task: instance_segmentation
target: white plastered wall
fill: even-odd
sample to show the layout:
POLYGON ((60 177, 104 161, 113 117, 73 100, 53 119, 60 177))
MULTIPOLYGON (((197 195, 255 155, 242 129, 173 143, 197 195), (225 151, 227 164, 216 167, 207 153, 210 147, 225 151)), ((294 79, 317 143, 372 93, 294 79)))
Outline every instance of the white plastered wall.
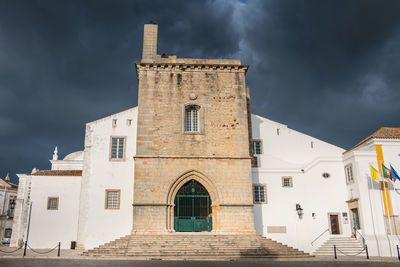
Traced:
POLYGON ((31 188, 30 199, 32 204, 31 219, 29 231, 28 244, 33 248, 54 248, 60 241, 62 249, 69 249, 71 245, 71 241, 76 241, 77 237, 78 217, 81 176, 31 176, 31 188), (47 205, 48 197, 59 197, 58 210, 48 210, 47 205))
POLYGON ((133 218, 133 208, 134 162, 133 158, 136 151, 137 108, 136 107, 87 124, 86 128, 84 158, 81 200, 79 219, 78 246, 85 249, 89 249, 124 236, 130 234, 132 228, 133 218), (112 137, 126 137, 125 159, 120 161, 114 161, 110 160, 110 142, 112 137), (115 189, 120 190, 120 209, 115 210, 105 209, 105 189, 115 189), (117 120, 114 126, 113 120, 117 120))
POLYGON ((253 168, 253 184, 265 184, 267 188, 267 204, 255 204, 255 225, 257 233, 307 252, 313 252, 327 239, 331 236, 328 231, 311 246, 311 242, 320 234, 329 228, 329 222, 328 213, 338 213, 341 235, 350 236, 350 224, 343 219, 342 212, 348 213, 346 202, 345 178, 342 157, 343 149, 332 145, 312 137, 293 130, 284 125, 252 114, 252 131, 253 139, 261 139, 263 143, 263 154, 258 156, 260 168, 253 168), (268 226, 277 227, 286 226, 286 233, 267 233, 268 226), (282 176, 291 176, 293 180, 293 187, 282 187, 282 176), (303 215, 300 219, 296 211, 296 204, 300 204, 303 209, 303 215), (321 176, 326 172, 330 174, 329 179, 321 176))

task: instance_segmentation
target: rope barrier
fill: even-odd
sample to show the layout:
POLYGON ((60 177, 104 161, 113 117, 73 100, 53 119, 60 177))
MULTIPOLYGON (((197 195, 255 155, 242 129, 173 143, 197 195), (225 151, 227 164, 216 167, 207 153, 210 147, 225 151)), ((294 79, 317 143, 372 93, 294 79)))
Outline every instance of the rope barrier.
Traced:
POLYGON ((359 252, 355 254, 347 254, 342 251, 338 248, 336 246, 336 250, 337 250, 343 254, 343 255, 348 256, 356 256, 360 254, 364 251, 365 251, 365 247, 359 252))
POLYGON ((44 252, 35 251, 32 247, 29 246, 29 244, 26 245, 30 248, 30 250, 38 254, 46 254, 51 252, 58 248, 59 245, 57 244, 55 247, 48 251, 44 252))
POLYGON ((12 251, 4 251, 0 249, 0 253, 1 252, 9 254, 13 253, 23 248, 21 247, 19 248, 18 248, 12 251))

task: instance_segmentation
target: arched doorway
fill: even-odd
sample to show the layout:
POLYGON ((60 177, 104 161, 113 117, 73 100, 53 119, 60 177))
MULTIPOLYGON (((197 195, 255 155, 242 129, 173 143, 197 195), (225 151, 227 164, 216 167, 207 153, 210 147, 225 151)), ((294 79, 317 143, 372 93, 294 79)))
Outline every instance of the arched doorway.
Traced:
POLYGON ((174 229, 178 232, 187 232, 212 231, 212 218, 211 199, 209 194, 205 187, 195 180, 193 179, 183 185, 178 191, 174 202, 175 206, 174 211, 174 229))

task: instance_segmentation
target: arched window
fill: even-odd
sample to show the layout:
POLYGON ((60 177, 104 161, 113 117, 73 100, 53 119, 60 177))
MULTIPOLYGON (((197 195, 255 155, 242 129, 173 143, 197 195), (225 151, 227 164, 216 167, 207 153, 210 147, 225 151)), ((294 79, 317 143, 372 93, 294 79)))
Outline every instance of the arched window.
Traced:
POLYGON ((184 126, 185 132, 199 132, 199 111, 200 107, 195 105, 189 105, 185 107, 185 128, 184 126))

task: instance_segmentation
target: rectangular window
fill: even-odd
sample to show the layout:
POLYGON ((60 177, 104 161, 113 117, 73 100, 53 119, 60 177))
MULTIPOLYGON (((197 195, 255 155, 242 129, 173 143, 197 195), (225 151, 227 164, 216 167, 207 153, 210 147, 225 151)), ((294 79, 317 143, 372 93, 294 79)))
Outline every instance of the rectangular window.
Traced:
POLYGON ((259 160, 257 156, 252 156, 251 159, 251 166, 252 168, 256 168, 260 167, 259 164, 259 160))
POLYGON ((111 159, 114 160, 123 160, 125 156, 124 154, 125 142, 125 138, 123 137, 112 137, 111 140, 111 159))
POLYGON ((199 122, 198 117, 198 108, 194 106, 190 106, 185 108, 185 131, 188 132, 197 132, 199 131, 198 122, 199 122))
POLYGON ((119 209, 120 207, 120 190, 106 190, 106 195, 105 208, 108 209, 119 209))
POLYGON ((292 177, 282 177, 282 187, 293 187, 293 181, 292 177))
POLYGON ((47 208, 49 210, 58 210, 59 198, 57 197, 48 197, 47 208))
POLYGON ((6 228, 4 234, 4 238, 11 238, 12 230, 11 228, 6 228))
POLYGON ((347 165, 345 168, 346 180, 347 184, 355 182, 354 181, 352 166, 351 164, 347 165))
POLYGON ((7 216, 12 217, 14 216, 14 212, 16 201, 15 203, 15 198, 11 198, 10 197, 9 202, 7 213, 7 216))
POLYGON ((266 203, 266 186, 264 185, 255 185, 253 186, 254 198, 254 203, 258 204, 261 203, 266 203))
POLYGON ((252 141, 253 143, 253 155, 258 155, 263 153, 262 144, 262 140, 254 140, 252 141))

